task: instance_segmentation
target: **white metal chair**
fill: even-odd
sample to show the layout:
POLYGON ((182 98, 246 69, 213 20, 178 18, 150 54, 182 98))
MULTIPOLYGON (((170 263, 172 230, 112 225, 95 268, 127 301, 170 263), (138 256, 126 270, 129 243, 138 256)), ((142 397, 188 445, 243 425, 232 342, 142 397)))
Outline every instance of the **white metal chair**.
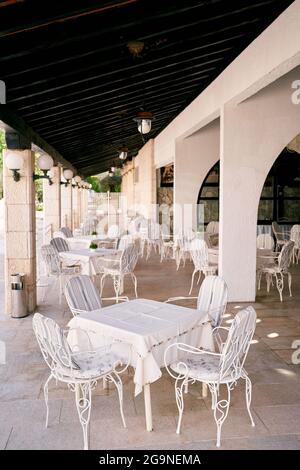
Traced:
POLYGON ((61 252, 70 251, 69 245, 65 239, 58 237, 54 237, 50 242, 51 246, 59 253, 61 252))
POLYGON ((118 302, 122 287, 124 278, 126 275, 130 275, 134 284, 135 294, 137 298, 137 279, 134 273, 135 268, 138 260, 139 252, 137 244, 134 243, 127 246, 122 253, 119 259, 113 258, 115 259, 101 258, 101 266, 103 270, 103 274, 101 278, 101 283, 100 294, 102 298, 102 294, 105 280, 108 276, 112 277, 113 281, 114 288, 116 295, 116 301, 118 302))
POLYGON ((124 234, 126 235, 122 235, 118 241, 117 246, 117 250, 119 251, 123 251, 128 245, 133 243, 133 236, 130 234, 124 234))
POLYGON ((67 227, 61 227, 59 230, 64 234, 66 238, 70 238, 73 237, 73 234, 71 230, 67 227))
POLYGON ((272 224, 272 229, 274 236, 276 240, 276 244, 275 251, 280 251, 280 250, 286 243, 288 241, 285 237, 284 231, 282 229, 276 221, 273 221, 272 224))
MULTIPOLYGON (((59 302, 61 305, 62 296, 64 288, 65 282, 72 277, 79 274, 81 269, 80 264, 73 263, 72 265, 63 266, 59 259, 58 253, 52 245, 43 245, 41 248, 41 255, 46 267, 46 273, 48 277, 54 277, 59 283, 59 302)), ((53 290, 56 285, 56 283, 54 283, 53 290)))
POLYGON ((266 234, 259 234, 257 237, 257 248, 260 249, 266 249, 273 250, 274 248, 274 241, 273 237, 269 234, 268 233, 266 234))
POLYGON ((119 233, 120 233, 118 225, 112 225, 108 227, 107 237, 111 239, 114 239, 119 237, 119 233))
POLYGON ((290 236, 290 240, 294 242, 293 255, 293 262, 294 264, 296 259, 298 265, 300 254, 300 225, 298 224, 294 224, 291 230, 290 236))
POLYGON ((187 259, 191 259, 191 244, 194 239, 195 239, 195 235, 194 231, 191 229, 187 231, 183 234, 175 234, 174 239, 174 256, 176 264, 177 270, 179 269, 182 260, 183 264, 184 267, 187 259))
POLYGON ((210 264, 209 261, 208 247, 205 241, 200 239, 196 239, 191 242, 190 251, 192 260, 194 264, 194 270, 192 276, 191 285, 190 289, 189 294, 190 295, 192 291, 194 282, 194 278, 197 272, 199 274, 198 279, 198 283, 203 272, 204 276, 209 275, 213 275, 217 273, 218 268, 217 264, 210 264))
MULTIPOLYGON (((122 360, 112 352, 111 344, 97 350, 81 351, 73 352, 68 343, 65 331, 53 320, 45 317, 36 312, 33 319, 33 328, 44 359, 51 372, 44 386, 44 395, 46 406, 46 427, 48 427, 49 412, 48 399, 48 388, 50 380, 52 379, 66 383, 71 391, 75 392, 75 398, 78 415, 83 431, 84 449, 88 450, 88 428, 90 419, 91 407, 91 392, 96 386, 98 380, 103 379, 114 383, 117 389, 119 398, 120 410, 123 426, 126 427, 123 411, 123 388, 119 373, 124 371, 128 367, 128 363, 122 371, 117 371, 115 368, 122 364, 122 360)), ((83 329, 79 332, 83 335, 83 329)))
POLYGON ((224 313, 226 309, 228 296, 228 289, 224 279, 219 276, 210 275, 205 277, 202 283, 197 297, 185 296, 171 297, 165 302, 173 302, 193 299, 197 299, 197 309, 202 312, 207 312, 211 320, 213 328, 220 325, 222 321, 224 313))
POLYGON ((149 228, 148 237, 146 240, 146 250, 147 248, 146 260, 148 260, 151 254, 153 248, 154 252, 156 252, 160 253, 161 243, 161 229, 159 223, 150 220, 149 224, 149 228))
POLYGON ((219 222, 217 221, 210 221, 207 226, 206 229, 205 236, 206 242, 208 239, 208 246, 212 248, 218 246, 219 238, 219 222))
POLYGON ((270 285, 272 281, 272 277, 275 276, 277 289, 279 293, 280 299, 282 302, 282 294, 284 286, 284 275, 286 274, 288 277, 288 283, 290 296, 292 296, 291 288, 292 278, 289 268, 292 258, 294 246, 294 241, 289 241, 284 244, 282 249, 279 254, 274 253, 274 255, 265 256, 261 256, 262 259, 273 260, 273 264, 262 265, 258 269, 258 290, 260 290, 262 274, 266 274, 267 286, 267 292, 271 291, 270 290, 270 285))
POLYGON ((256 313, 252 306, 238 312, 233 321, 230 328, 218 327, 218 329, 228 331, 227 338, 221 347, 220 352, 212 352, 199 349, 183 343, 175 343, 170 345, 166 350, 164 356, 165 366, 168 372, 175 381, 175 395, 179 414, 179 418, 176 433, 180 433, 184 404, 183 391, 189 383, 200 382, 207 385, 212 395, 212 409, 214 413, 214 417, 217 427, 217 447, 220 447, 222 426, 227 416, 230 404, 231 393, 240 378, 246 381, 246 401, 247 409, 251 422, 252 426, 255 426, 250 410, 252 391, 252 385, 247 373, 244 368, 244 365, 255 329, 256 323, 256 313), (226 385, 227 391, 227 397, 223 399, 219 398, 220 385, 226 385), (174 362, 170 362, 167 358, 173 348, 172 353, 178 356, 174 362))
POLYGON ((101 298, 98 291, 91 278, 87 275, 78 275, 78 276, 71 278, 67 283, 65 287, 65 296, 69 307, 74 317, 84 312, 96 310, 101 309, 102 305, 101 298))
POLYGON ((211 221, 207 224, 206 231, 207 233, 212 234, 218 234, 219 232, 219 222, 217 221, 211 221))

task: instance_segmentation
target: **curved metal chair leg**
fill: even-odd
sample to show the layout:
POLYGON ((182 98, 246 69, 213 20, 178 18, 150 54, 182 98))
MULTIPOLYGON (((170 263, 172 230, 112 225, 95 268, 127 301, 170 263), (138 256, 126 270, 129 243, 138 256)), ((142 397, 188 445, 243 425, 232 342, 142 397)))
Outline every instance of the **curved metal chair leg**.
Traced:
POLYGON ((131 276, 133 281, 135 292, 135 297, 138 298, 137 289, 137 279, 134 273, 131 273, 131 276))
POLYGON ((120 290, 121 282, 120 276, 113 276, 113 283, 116 296, 116 303, 118 303, 119 299, 120 290))
POLYGON ((246 396, 246 400, 247 410, 251 421, 251 425, 254 427, 255 425, 250 408, 251 404, 252 394, 252 384, 250 378, 246 374, 241 377, 244 378, 244 379, 246 383, 246 391, 245 389, 246 396))
POLYGON ((226 383, 227 389, 227 400, 225 399, 218 401, 217 396, 217 391, 218 390, 214 389, 215 398, 214 396, 215 403, 214 414, 215 421, 217 425, 217 442, 216 446, 220 448, 221 438, 221 432, 222 426, 228 414, 228 412, 230 404, 230 385, 226 383))
POLYGON ((123 385, 121 380, 118 374, 114 373, 114 375, 110 374, 109 373, 109 378, 115 385, 117 389, 119 399, 120 411, 121 416, 123 425, 125 429, 127 427, 126 424, 123 409, 123 385))
POLYGON ((192 291, 194 282, 194 277, 197 272, 197 271, 195 268, 192 275, 191 285, 189 293, 190 296, 192 291))
POLYGON ((50 374, 47 380, 44 385, 43 389, 44 393, 44 397, 46 406, 46 421, 45 425, 46 429, 48 427, 49 415, 48 395, 48 391, 49 383, 52 378, 52 375, 50 374))
POLYGON ((76 405, 81 426, 83 430, 84 446, 84 450, 88 450, 89 445, 88 442, 88 428, 90 419, 91 405, 91 383, 77 383, 75 386, 75 395, 76 405))
POLYGON ((261 286, 262 271, 259 271, 258 274, 258 290, 260 290, 261 286))
POLYGON ((180 386, 176 385, 178 384, 178 378, 175 383, 175 394, 177 406, 178 407, 179 417, 176 432, 178 434, 180 434, 180 430, 181 426, 182 418, 184 407, 183 393, 183 389, 185 386, 185 380, 182 380, 182 382, 180 386))
POLYGON ((100 282, 100 296, 102 296, 104 285, 106 277, 106 276, 104 273, 101 277, 100 282))
POLYGON ((292 276, 290 272, 287 273, 288 277, 288 284, 290 296, 292 297, 291 285, 292 283, 292 276))
POLYGON ((280 301, 282 302, 283 298, 282 300, 283 283, 283 277, 282 273, 276 273, 275 275, 276 279, 276 283, 277 289, 279 293, 280 297, 280 301))

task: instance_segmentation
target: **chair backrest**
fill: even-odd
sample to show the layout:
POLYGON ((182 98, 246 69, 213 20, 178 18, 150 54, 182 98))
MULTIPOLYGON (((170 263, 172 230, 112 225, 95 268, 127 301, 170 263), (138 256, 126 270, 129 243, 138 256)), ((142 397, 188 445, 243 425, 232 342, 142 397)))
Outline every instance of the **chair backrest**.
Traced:
POLYGON ((205 241, 200 239, 195 239, 190 242, 190 251, 192 259, 193 262, 196 269, 200 269, 204 266, 206 266, 209 264, 208 259, 208 249, 207 245, 205 241))
POLYGON ((295 244, 293 241, 288 241, 283 247, 279 255, 278 260, 278 264, 279 268, 283 271, 286 271, 290 265, 292 258, 293 249, 295 244))
POLYGON ((132 273, 134 270, 138 260, 139 254, 139 250, 137 244, 133 243, 127 246, 122 253, 120 260, 120 264, 121 272, 124 273, 132 273))
POLYGON ((284 240, 284 233, 282 229, 276 221, 273 221, 272 224, 272 230, 275 237, 277 241, 280 240, 284 240))
POLYGON ((273 250, 274 248, 274 240, 272 236, 270 234, 266 233, 267 234, 259 234, 257 237, 257 248, 262 249, 268 249, 273 250))
POLYGON ((234 318, 228 333, 227 338, 223 346, 219 366, 219 381, 229 376, 234 380, 240 377, 256 326, 256 313, 253 307, 250 306, 238 312, 234 318))
POLYGON ((59 230, 64 234, 66 238, 70 238, 73 237, 72 231, 67 227, 61 227, 59 230))
POLYGON ((78 367, 72 360, 71 355, 71 351, 63 331, 55 321, 36 312, 33 317, 33 329, 45 361, 51 370, 54 372, 56 376, 60 375, 63 376, 65 372, 69 372, 65 369, 73 370, 71 369, 78 369, 78 367))
POLYGON ((206 232, 210 234, 218 234, 219 232, 219 222, 217 221, 210 221, 207 226, 206 228, 206 232))
POLYGON ((151 221, 150 224, 150 239, 153 240, 160 240, 161 234, 161 227, 159 223, 157 222, 151 221))
POLYGON ((69 246, 66 240, 62 238, 58 237, 54 237, 50 242, 51 246, 59 253, 60 252, 69 251, 69 246))
POLYGON ((74 315, 78 314, 81 311, 90 311, 100 309, 102 306, 101 299, 97 289, 94 284, 90 277, 86 275, 77 275, 79 276, 72 277, 67 283, 65 287, 65 294, 67 302, 72 313, 74 315))
POLYGON ((295 246, 300 247, 300 226, 299 224, 295 224, 294 226, 293 224, 290 235, 290 240, 295 242, 295 246))
POLYGON ((212 322, 213 327, 219 326, 221 324, 224 313, 226 308, 228 295, 228 289, 226 284, 224 280, 219 276, 206 276, 201 285, 199 292, 197 303, 197 309, 203 312, 208 312, 212 322))
POLYGON ((117 238, 119 235, 119 227, 116 225, 111 225, 108 229, 108 230, 107 234, 108 238, 117 238))
POLYGON ((61 238, 65 239, 67 238, 65 234, 66 233, 63 233, 60 229, 58 230, 53 232, 53 234, 52 238, 61 238))
POLYGON ((117 248, 118 250, 123 251, 129 244, 133 243, 133 236, 128 234, 127 235, 123 235, 118 241, 117 248))
POLYGON ((60 263, 57 251, 54 249, 52 245, 43 245, 41 248, 41 255, 46 267, 47 275, 58 275, 60 272, 60 263))

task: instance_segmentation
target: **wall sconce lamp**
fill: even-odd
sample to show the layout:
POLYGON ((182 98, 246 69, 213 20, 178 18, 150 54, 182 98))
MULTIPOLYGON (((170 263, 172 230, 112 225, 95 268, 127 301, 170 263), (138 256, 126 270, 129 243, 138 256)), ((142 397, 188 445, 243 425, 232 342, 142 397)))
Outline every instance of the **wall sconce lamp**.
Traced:
POLYGON ((124 146, 122 146, 118 151, 119 156, 120 160, 124 161, 125 160, 126 160, 128 153, 128 148, 124 146))
POLYGON ((64 184, 66 188, 71 181, 73 177, 73 171, 70 169, 64 169, 63 172, 63 176, 65 180, 66 181, 61 181, 61 184, 64 184))
POLYGON ((33 179, 34 181, 40 179, 48 179, 49 183, 49 185, 50 185, 54 184, 51 178, 53 178, 53 172, 51 172, 51 168, 54 166, 54 162, 51 156, 50 156, 46 154, 42 154, 39 158, 38 161, 38 165, 39 169, 43 172, 43 175, 41 175, 33 174, 33 179))
POLYGON ((74 184, 72 184, 72 187, 75 187, 80 188, 81 186, 81 184, 80 184, 82 180, 82 178, 78 175, 76 175, 73 180, 74 182, 74 184))
POLYGON ((20 179, 20 175, 19 171, 23 166, 23 160, 22 156, 17 153, 11 152, 10 153, 6 155, 5 162, 7 168, 13 172, 13 177, 14 181, 18 182, 20 179))

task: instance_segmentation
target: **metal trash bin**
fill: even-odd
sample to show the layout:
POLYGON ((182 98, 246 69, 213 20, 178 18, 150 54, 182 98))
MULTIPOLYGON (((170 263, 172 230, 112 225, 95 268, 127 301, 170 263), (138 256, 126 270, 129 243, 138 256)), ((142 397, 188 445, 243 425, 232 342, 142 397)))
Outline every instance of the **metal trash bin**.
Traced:
POLYGON ((25 274, 11 274, 11 316, 14 318, 22 318, 27 316, 28 314, 26 301, 25 282, 25 274))

